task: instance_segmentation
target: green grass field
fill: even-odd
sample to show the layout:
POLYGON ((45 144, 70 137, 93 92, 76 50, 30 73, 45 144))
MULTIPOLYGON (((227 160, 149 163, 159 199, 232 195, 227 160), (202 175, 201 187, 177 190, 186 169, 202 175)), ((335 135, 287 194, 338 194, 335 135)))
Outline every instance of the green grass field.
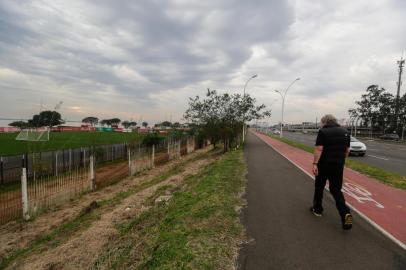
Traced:
POLYGON ((92 145, 111 144, 126 142, 132 142, 137 141, 142 137, 138 133, 94 132, 54 132, 50 134, 50 140, 46 142, 36 142, 16 141, 15 139, 18 133, 0 133, 0 155, 11 155, 52 150, 75 148, 92 145))

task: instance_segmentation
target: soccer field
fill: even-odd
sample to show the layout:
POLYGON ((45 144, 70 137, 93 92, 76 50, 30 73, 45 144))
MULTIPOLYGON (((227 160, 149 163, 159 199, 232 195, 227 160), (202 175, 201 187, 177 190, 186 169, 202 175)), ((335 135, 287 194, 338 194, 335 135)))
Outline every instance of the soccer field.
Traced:
POLYGON ((134 142, 139 141, 142 135, 135 133, 98 132, 50 132, 50 140, 45 142, 38 142, 16 141, 15 139, 18 133, 0 133, 0 155, 10 155, 51 150, 67 149, 72 148, 78 148, 84 146, 107 144, 111 144, 127 142, 134 142))

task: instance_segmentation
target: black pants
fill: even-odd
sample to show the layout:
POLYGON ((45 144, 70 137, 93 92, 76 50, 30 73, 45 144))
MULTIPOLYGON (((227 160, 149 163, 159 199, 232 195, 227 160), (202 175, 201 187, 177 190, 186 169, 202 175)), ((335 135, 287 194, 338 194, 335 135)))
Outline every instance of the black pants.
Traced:
POLYGON ((351 213, 345 203, 345 199, 341 191, 343 179, 343 174, 344 164, 318 164, 318 174, 315 179, 315 191, 314 195, 313 206, 316 211, 322 213, 323 209, 322 205, 323 193, 327 180, 329 180, 329 188, 330 192, 335 200, 337 209, 342 219, 347 213, 351 213))

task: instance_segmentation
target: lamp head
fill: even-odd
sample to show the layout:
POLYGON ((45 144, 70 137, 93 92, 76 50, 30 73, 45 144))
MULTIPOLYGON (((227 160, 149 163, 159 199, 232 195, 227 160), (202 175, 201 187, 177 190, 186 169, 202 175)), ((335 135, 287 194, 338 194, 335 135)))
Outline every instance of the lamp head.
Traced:
POLYGON ((257 76, 259 75, 255 74, 250 78, 254 78, 259 77, 257 76))

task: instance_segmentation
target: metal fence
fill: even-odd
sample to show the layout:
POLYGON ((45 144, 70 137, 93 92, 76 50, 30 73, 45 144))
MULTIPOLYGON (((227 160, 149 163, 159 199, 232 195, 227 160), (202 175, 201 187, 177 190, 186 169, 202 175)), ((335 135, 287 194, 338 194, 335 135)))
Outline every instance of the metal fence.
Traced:
POLYGON ((96 164, 103 164, 103 163, 126 159, 128 144, 113 144, 111 145, 102 145, 91 147, 84 147, 73 149, 69 149, 53 151, 49 151, 36 153, 29 153, 21 155, 7 156, 0 156, 0 184, 5 184, 18 181, 21 179, 21 168, 23 167, 27 168, 27 178, 32 179, 38 176, 42 176, 57 175, 61 173, 67 172, 77 167, 86 167, 89 163, 90 154, 94 152, 96 164))
POLYGON ((165 140, 156 145, 150 146, 139 144, 120 144, 56 151, 41 153, 34 153, 17 156, 2 157, 1 167, 2 181, 0 187, 0 224, 23 217, 28 220, 50 206, 62 203, 80 194, 111 184, 129 176, 187 154, 192 152, 196 149, 195 139, 191 137, 178 140, 170 139, 165 140))

